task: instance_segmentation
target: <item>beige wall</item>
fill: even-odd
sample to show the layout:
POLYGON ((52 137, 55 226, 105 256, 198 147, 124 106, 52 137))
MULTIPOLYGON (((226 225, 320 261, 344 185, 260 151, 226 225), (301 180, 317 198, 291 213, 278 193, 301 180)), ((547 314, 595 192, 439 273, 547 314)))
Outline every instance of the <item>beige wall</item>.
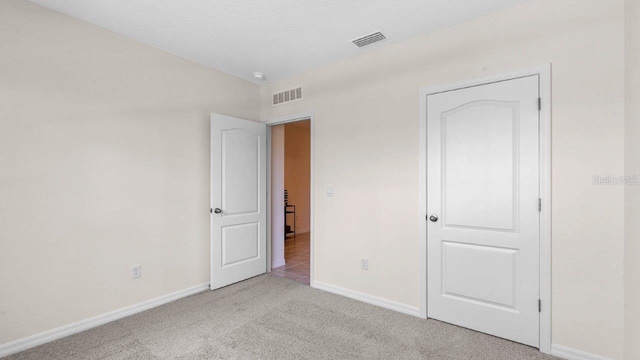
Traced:
POLYGON ((14 340, 209 281, 209 112, 216 112, 255 120, 259 118, 257 86, 21 0, 1 0, 0 8, 0 344, 14 340), (142 264, 142 279, 131 280, 131 266, 142 264))
POLYGON ((446 84, 546 63, 553 63, 552 241, 553 259, 553 343, 617 359, 623 356, 623 303, 624 191, 622 186, 593 186, 592 175, 622 175, 624 167, 624 2, 620 0, 534 0, 517 7, 360 56, 352 58, 261 87, 262 120, 309 111, 315 111, 315 205, 315 280, 414 306, 420 306, 418 227, 424 220, 424 214, 418 214, 418 93, 420 87, 446 84), (305 100, 276 107, 269 106, 272 92, 304 85, 305 100), (325 198, 323 189, 328 184, 334 185, 334 198, 325 198), (360 257, 369 257, 369 271, 360 270, 360 257))
MULTIPOLYGON (((296 219, 297 233, 309 232, 310 228, 310 121, 306 120, 285 124, 285 189, 287 189, 289 196, 289 204, 296 205, 296 219)), ((288 215, 290 223, 292 215, 288 215)))
MULTIPOLYGON (((640 185, 628 186, 625 192, 625 226, 626 230, 625 269, 625 359, 632 360, 640 359, 640 185)), ((626 0, 626 7, 626 136, 625 163, 627 176, 640 176, 640 31, 640 2, 636 0, 626 0)))

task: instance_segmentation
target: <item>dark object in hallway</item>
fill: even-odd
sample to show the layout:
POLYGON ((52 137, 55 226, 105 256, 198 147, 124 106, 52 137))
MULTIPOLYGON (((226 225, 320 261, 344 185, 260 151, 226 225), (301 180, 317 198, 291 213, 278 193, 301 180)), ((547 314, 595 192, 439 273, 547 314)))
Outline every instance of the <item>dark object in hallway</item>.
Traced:
POLYGON ((296 206, 294 205, 288 204, 288 190, 284 189, 284 205, 285 227, 285 241, 287 235, 292 234, 295 242, 296 232, 296 206), (287 223, 289 213, 293 215, 293 227, 287 223))

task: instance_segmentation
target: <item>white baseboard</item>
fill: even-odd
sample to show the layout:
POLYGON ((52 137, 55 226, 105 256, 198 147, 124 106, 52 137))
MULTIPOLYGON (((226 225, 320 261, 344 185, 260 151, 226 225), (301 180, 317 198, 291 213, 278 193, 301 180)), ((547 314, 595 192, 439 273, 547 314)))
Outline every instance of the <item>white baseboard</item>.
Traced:
POLYGON ((570 360, 613 360, 607 357, 590 353, 583 351, 560 345, 552 344, 551 349, 551 355, 565 359, 570 360))
POLYGON ((340 295, 374 305, 402 313, 415 316, 420 318, 420 309, 417 307, 411 306, 398 302, 355 291, 324 283, 318 281, 314 281, 311 287, 340 295))
POLYGON ((279 260, 274 260, 272 264, 272 269, 275 268, 282 266, 284 266, 286 263, 285 259, 281 259, 279 260))
POLYGON ((74 334, 126 317, 203 291, 210 289, 208 283, 181 290, 152 299, 107 313, 66 325, 40 333, 4 344, 0 344, 0 358, 13 354, 74 334))

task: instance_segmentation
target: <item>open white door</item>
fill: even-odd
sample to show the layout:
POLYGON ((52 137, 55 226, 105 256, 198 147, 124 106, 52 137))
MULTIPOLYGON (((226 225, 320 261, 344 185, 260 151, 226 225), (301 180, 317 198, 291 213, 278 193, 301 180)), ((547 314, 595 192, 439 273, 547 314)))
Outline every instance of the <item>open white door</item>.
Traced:
POLYGON ((537 75, 434 94, 427 96, 427 209, 430 216, 428 224, 428 317, 462 326, 533 346, 539 347, 539 248, 540 238, 539 191, 539 79, 537 75))
POLYGON ((266 156, 267 150, 266 125, 259 123, 212 113, 211 118, 211 256, 211 290, 215 289, 265 273, 267 268, 266 235, 266 156))

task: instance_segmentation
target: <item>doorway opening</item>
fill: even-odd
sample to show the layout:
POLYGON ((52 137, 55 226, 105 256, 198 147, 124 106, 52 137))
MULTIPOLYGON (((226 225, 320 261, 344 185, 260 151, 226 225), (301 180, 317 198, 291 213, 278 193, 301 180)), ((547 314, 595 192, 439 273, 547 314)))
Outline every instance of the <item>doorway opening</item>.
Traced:
POLYGON ((311 121, 309 118, 270 126, 271 162, 271 205, 271 275, 290 279, 306 285, 310 285, 311 271, 311 138, 311 121))

